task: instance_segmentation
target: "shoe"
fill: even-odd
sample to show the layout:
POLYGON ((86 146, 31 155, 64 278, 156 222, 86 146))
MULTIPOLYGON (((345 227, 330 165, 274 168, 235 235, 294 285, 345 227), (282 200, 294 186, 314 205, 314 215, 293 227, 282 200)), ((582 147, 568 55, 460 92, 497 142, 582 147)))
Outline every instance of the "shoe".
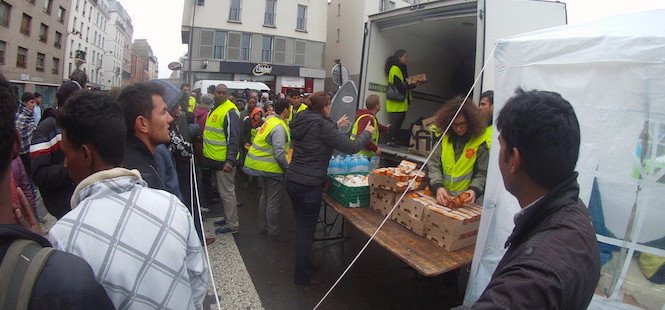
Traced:
POLYGON ((392 147, 399 148, 399 145, 396 143, 391 141, 386 143, 387 146, 392 147))
POLYGON ((268 242, 283 243, 287 243, 291 241, 288 237, 280 235, 276 235, 272 236, 273 235, 269 235, 265 237, 268 242))
POLYGON ((318 277, 316 276, 312 276, 309 281, 301 281, 295 280, 294 283, 298 285, 310 286, 322 284, 322 280, 318 277))
POLYGON ((222 219, 223 220, 218 220, 213 222, 214 225, 218 226, 222 226, 226 224, 227 222, 226 220, 222 219))
POLYGON ((237 233, 238 231, 238 229, 233 229, 226 227, 222 227, 224 228, 219 228, 215 229, 215 232, 218 233, 237 233))
POLYGON ((214 238, 205 238, 205 244, 208 245, 209 245, 215 242, 217 240, 214 238))

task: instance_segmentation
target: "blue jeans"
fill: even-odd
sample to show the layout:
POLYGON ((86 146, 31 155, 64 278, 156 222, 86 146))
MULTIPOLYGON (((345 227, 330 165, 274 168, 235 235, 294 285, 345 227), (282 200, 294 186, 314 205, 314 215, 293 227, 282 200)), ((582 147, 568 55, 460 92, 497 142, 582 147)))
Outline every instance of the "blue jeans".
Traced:
POLYGON ((307 283, 312 279, 313 267, 310 260, 310 253, 313 242, 322 201, 322 187, 318 186, 309 186, 303 185, 289 181, 287 181, 287 190, 292 202, 296 223, 296 235, 295 239, 296 261, 294 281, 300 283, 307 283))

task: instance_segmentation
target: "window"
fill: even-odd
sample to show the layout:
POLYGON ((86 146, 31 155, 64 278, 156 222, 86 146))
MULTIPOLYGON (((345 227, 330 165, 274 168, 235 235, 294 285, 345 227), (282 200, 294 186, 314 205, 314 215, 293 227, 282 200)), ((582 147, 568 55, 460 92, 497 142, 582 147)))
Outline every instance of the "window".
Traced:
POLYGON ((53 0, 44 0, 43 12, 49 15, 51 14, 51 12, 53 0))
POLYGON ((264 62, 272 62, 272 55, 273 41, 273 37, 269 36, 264 36, 263 38, 262 57, 261 61, 264 62))
POLYGON ((7 27, 9 26, 11 9, 12 7, 11 5, 4 1, 0 1, 0 25, 7 27))
POLYGON ((340 42, 340 36, 341 38, 340 33, 340 28, 337 28, 337 37, 336 42, 340 42))
POLYGON ((58 74, 59 72, 60 60, 61 59, 53 57, 55 58, 52 58, 52 71, 51 69, 52 74, 58 74))
POLYGON ((47 42, 48 36, 48 26, 44 24, 41 24, 40 26, 39 39, 42 42, 47 42))
POLYGON ((250 59, 251 38, 251 34, 243 34, 242 36, 240 60, 247 61, 251 60, 250 59))
POLYGON ((55 33, 54 46, 55 47, 59 49, 61 48, 62 37, 62 33, 56 31, 55 33))
POLYGON ((384 0, 380 0, 379 3, 379 10, 380 12, 393 9, 397 6, 396 5, 394 1, 384 0))
POLYGON ((24 13, 22 19, 21 25, 20 32, 25 35, 30 35, 32 18, 31 16, 24 13))
POLYGON ((66 13, 66 9, 61 6, 60 6, 57 14, 57 18, 58 22, 63 23, 64 23, 65 13, 66 13))
POLYGON ((16 66, 22 68, 26 68, 27 66, 27 57, 28 51, 27 49, 22 47, 18 47, 17 57, 17 61, 16 66))
POLYGON ((196 5, 199 6, 205 6, 205 0, 197 0, 196 5))
POLYGON ((76 4, 75 9, 77 12, 79 10, 79 6, 80 0, 76 0, 76 4))
POLYGON ((297 28, 295 29, 299 30, 306 31, 307 11, 307 6, 302 5, 298 5, 297 28))
POLYGON ((37 53, 36 64, 36 70, 39 71, 44 71, 45 59, 45 54, 39 53, 37 53))
POLYGON ((5 64, 5 60, 6 46, 6 42, 4 41, 0 41, 0 64, 5 64))
POLYGON ((294 59, 294 64, 296 65, 300 65, 304 66, 305 64, 306 45, 306 41, 302 40, 295 40, 294 59))
POLYGON ((286 39, 281 37, 278 37, 274 39, 273 50, 273 63, 286 63, 286 39))
POLYGON ((275 26, 275 8, 276 0, 266 0, 265 11, 264 21, 264 25, 269 26, 275 26))
POLYGON ((214 40, 213 58, 218 59, 224 59, 225 57, 226 40, 227 36, 227 32, 223 31, 215 31, 214 40))
POLYGON ((231 0, 230 10, 229 15, 229 20, 232 21, 241 21, 240 16, 241 18, 241 0, 231 0))
POLYGON ((341 14, 341 3, 338 3, 337 10, 337 16, 339 17, 341 14))

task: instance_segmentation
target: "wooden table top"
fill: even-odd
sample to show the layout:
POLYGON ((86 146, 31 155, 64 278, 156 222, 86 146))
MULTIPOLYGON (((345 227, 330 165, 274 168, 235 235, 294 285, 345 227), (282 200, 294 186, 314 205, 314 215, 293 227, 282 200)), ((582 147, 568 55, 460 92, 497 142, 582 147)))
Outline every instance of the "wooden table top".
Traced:
MULTIPOLYGON (((424 276, 430 277, 439 275, 471 263, 473 255, 474 245, 450 252, 445 250, 426 238, 417 235, 393 220, 388 220, 376 236, 374 241, 389 251, 424 276)), ((345 220, 370 237, 383 220, 382 215, 368 207, 358 208, 348 208, 344 207, 324 192, 323 197, 324 202, 345 218, 345 220)))

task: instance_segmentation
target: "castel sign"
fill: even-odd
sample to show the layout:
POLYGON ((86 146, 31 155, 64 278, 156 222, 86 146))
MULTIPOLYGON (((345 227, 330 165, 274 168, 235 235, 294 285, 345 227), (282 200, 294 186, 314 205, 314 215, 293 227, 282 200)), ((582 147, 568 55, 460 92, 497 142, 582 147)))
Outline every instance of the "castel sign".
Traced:
POLYGON ((253 75, 258 76, 265 75, 263 74, 268 74, 272 73, 272 67, 268 64, 262 64, 260 63, 256 65, 252 70, 253 75))

